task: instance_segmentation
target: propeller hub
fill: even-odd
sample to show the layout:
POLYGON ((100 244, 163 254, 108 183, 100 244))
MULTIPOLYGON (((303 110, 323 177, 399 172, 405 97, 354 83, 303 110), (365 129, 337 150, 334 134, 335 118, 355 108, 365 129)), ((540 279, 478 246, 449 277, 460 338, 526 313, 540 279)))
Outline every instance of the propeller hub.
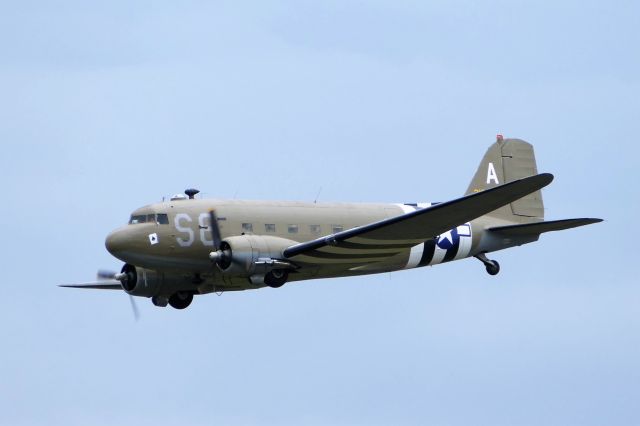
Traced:
POLYGON ((122 269, 120 274, 116 274, 120 277, 116 278, 122 283, 123 288, 126 292, 130 292, 134 290, 137 284, 137 276, 136 269, 133 265, 125 264, 122 269))

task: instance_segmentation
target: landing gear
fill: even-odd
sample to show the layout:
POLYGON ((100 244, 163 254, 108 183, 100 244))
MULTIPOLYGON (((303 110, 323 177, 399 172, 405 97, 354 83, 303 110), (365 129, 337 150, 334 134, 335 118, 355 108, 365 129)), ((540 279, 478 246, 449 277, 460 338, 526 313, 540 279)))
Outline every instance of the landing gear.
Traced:
POLYGON ((151 298, 152 302, 155 306, 161 307, 165 307, 169 305, 176 309, 184 309, 188 307, 191 303, 193 299, 193 293, 180 291, 175 293, 171 297, 161 296, 154 296, 151 298))
POLYGON ((193 299, 193 295, 192 293, 180 291, 175 293, 170 297, 169 296, 168 302, 173 308, 178 309, 184 309, 188 307, 191 303, 193 299))
POLYGON ((484 265, 488 274, 492 275, 496 275, 498 274, 500 270, 500 266, 498 262, 494 260, 490 260, 490 263, 484 265))
POLYGON ((167 297, 163 296, 156 296, 152 297, 152 302, 155 306, 162 307, 166 307, 169 301, 169 300, 167 297))
POLYGON ((481 253, 475 256, 475 257, 481 261, 485 266, 487 273, 493 276, 493 275, 497 275, 500 271, 500 266, 498 262, 494 260, 488 259, 484 253, 481 253))
POLYGON ((274 269, 266 274, 264 277, 264 283, 268 286, 274 288, 278 288, 285 284, 288 278, 288 271, 283 269, 274 269))

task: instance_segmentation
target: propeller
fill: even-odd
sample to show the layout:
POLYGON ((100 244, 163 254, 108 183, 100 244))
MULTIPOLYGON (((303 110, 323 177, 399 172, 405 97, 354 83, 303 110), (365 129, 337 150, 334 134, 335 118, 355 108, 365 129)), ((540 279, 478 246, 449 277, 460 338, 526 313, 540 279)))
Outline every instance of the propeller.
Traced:
POLYGON ((129 295, 129 297, 133 314, 134 318, 136 322, 139 321, 140 315, 139 310, 135 301, 135 300, 132 295, 129 295))
POLYGON ((215 211, 213 209, 209 211, 210 217, 210 228, 213 244, 213 251, 209 255, 210 260, 217 264, 219 266, 224 269, 226 265, 230 262, 230 250, 228 249, 222 250, 222 240, 215 211))
MULTIPOLYGON (((112 271, 104 270, 98 270, 97 275, 97 279, 102 280, 113 280, 120 281, 123 287, 126 287, 126 283, 129 278, 128 274, 120 271, 120 273, 112 271)), ((138 322, 140 316, 138 307, 132 295, 128 294, 130 301, 133 313, 134 319, 138 322)))
POLYGON ((105 279, 121 281, 121 282, 127 280, 128 277, 127 277, 126 273, 118 273, 113 271, 103 270, 99 270, 97 273, 97 279, 105 279))
POLYGON ((221 242, 221 236, 216 215, 215 210, 211 209, 209 213, 210 213, 210 226, 213 243, 214 251, 217 251, 219 249, 221 242))

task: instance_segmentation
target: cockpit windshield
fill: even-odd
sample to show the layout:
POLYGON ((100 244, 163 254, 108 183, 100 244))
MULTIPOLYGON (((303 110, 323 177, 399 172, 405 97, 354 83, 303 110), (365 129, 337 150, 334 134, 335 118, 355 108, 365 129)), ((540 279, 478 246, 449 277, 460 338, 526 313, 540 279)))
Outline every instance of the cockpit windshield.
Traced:
POLYGON ((152 223, 161 224, 168 224, 168 214, 148 214, 146 215, 131 215, 129 223, 130 224, 152 223))

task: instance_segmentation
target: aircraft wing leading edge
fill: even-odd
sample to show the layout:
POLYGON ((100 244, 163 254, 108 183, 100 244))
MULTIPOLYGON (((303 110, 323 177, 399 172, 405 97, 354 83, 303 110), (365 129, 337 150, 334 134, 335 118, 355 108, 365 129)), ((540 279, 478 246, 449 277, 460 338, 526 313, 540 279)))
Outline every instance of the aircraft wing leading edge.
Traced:
POLYGON ((525 178, 446 202, 440 203, 430 207, 341 232, 289 247, 283 253, 286 258, 302 255, 327 247, 362 250, 370 250, 378 252, 382 249, 399 250, 410 247, 435 237, 457 226, 482 216, 538 190, 553 182, 553 174, 544 173, 525 178))

